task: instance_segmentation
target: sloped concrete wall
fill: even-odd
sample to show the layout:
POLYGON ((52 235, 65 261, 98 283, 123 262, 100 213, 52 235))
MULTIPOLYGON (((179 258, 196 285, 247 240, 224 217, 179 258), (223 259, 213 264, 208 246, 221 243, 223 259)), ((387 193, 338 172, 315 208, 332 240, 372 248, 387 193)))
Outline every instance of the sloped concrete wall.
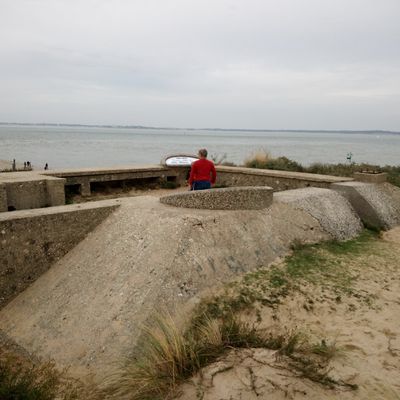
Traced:
POLYGON ((345 182, 332 185, 332 189, 336 191, 346 198, 353 206, 366 226, 378 229, 389 229, 400 224, 400 189, 388 183, 379 184, 375 184, 359 182, 345 182))
POLYGON ((20 211, 0 214, 0 308, 28 286, 49 269, 51 265, 62 257, 78 243, 117 207, 116 203, 106 202, 98 202, 102 204, 93 204, 75 205, 28 211, 20 211))
POLYGON ((334 239, 345 240, 354 237, 361 232, 363 227, 360 219, 351 205, 344 197, 332 190, 319 188, 308 188, 274 193, 274 201, 287 204, 294 208, 299 209, 304 211, 316 219, 324 230, 330 234, 334 239))

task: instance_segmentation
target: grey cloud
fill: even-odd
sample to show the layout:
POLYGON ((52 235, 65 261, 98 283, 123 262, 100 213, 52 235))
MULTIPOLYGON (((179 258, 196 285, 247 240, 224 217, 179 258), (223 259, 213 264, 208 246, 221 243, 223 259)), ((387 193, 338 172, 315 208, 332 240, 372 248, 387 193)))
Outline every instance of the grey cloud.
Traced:
POLYGON ((4 94, 0 99, 0 120, 99 123, 123 123, 178 126, 205 126, 263 128, 295 128, 400 129, 400 117, 395 111, 400 95, 400 54, 398 50, 400 3, 396 0, 246 0, 151 0, 145 1, 129 0, 2 0, 0 11, 0 86, 4 94))

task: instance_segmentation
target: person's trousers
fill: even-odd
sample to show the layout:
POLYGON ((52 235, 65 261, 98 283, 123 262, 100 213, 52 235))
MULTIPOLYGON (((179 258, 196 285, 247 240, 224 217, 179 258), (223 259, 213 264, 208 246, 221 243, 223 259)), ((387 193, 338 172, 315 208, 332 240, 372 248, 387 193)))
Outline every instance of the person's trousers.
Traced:
POLYGON ((194 181, 192 185, 192 190, 202 190, 209 189, 211 188, 211 184, 210 181, 194 181))

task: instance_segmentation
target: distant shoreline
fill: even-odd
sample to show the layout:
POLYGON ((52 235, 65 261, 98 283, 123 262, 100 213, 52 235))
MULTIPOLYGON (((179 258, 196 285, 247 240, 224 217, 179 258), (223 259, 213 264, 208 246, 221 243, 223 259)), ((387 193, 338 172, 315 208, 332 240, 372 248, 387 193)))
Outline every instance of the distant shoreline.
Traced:
POLYGON ((165 127, 158 127, 135 125, 129 125, 85 124, 52 123, 34 123, 12 122, 0 122, 0 126, 34 126, 57 127, 72 127, 95 128, 129 129, 138 129, 161 130, 197 131, 238 132, 286 132, 325 133, 345 133, 380 134, 389 134, 400 135, 400 131, 380 130, 331 130, 323 129, 319 130, 313 129, 314 130, 300 129, 250 129, 228 128, 187 128, 165 127))

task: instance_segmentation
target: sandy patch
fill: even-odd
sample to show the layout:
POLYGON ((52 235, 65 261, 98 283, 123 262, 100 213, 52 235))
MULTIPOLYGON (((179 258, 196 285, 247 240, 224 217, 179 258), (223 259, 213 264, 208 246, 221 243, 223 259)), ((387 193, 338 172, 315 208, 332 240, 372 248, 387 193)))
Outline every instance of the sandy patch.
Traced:
POLYGON ((239 399, 243 400, 324 399, 400 399, 400 304, 400 227, 383 234, 383 239, 372 243, 368 250, 349 260, 346 266, 355 280, 350 293, 341 293, 323 283, 315 284, 304 282, 278 305, 274 307, 261 306, 259 312, 262 320, 260 327, 275 330, 299 330, 306 333, 315 341, 323 339, 329 343, 335 342, 339 350, 330 365, 329 375, 337 381, 357 385, 356 391, 340 385, 333 389, 311 381, 299 375, 299 373, 290 369, 285 361, 277 358, 276 352, 264 349, 233 350, 220 361, 209 366, 189 382, 181 387, 180 400, 198 399, 205 400, 224 400, 239 399))

